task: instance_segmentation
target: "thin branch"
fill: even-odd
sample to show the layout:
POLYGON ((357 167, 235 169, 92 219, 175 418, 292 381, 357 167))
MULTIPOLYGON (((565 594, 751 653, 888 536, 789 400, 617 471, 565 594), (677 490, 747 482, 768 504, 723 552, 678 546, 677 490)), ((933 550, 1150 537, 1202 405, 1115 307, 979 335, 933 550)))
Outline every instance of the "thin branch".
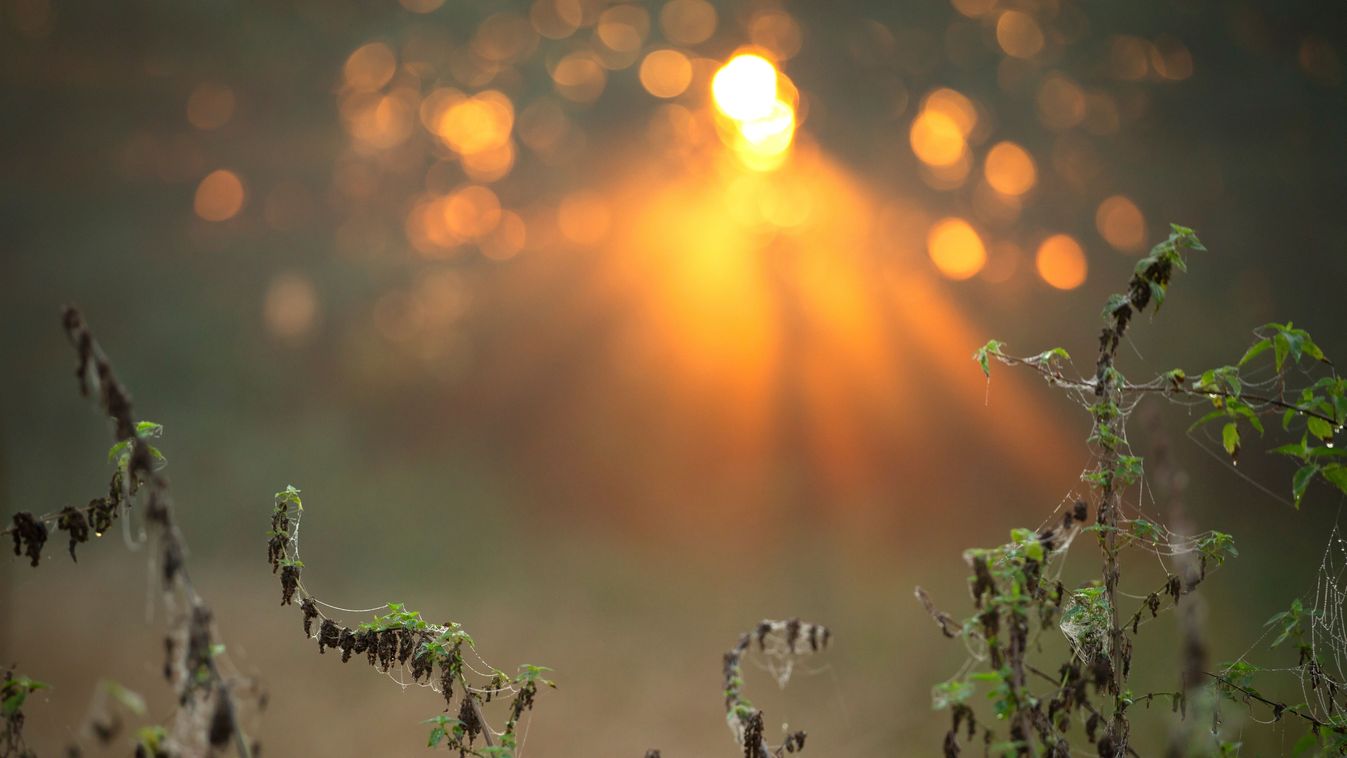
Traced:
MULTIPOLYGON (((1125 383, 1116 388, 1125 393, 1150 393, 1175 394, 1200 399, 1210 399, 1214 397, 1243 400, 1252 403, 1293 411, 1322 420, 1336 426, 1342 424, 1341 420, 1326 415, 1311 408, 1307 408, 1275 398, 1246 393, 1236 394, 1228 390, 1218 389, 1198 390, 1157 380, 1158 383, 1143 384, 1125 383)), ((1084 392, 1095 392, 1096 380, 1086 379, 1070 380, 1043 361, 995 353, 995 357, 1007 366, 1026 366, 1038 372, 1053 386, 1084 392)))
POLYGON ((1273 708, 1275 717, 1280 718, 1280 714, 1287 713, 1296 716, 1320 728, 1326 728, 1340 734, 1347 733, 1347 727, 1325 722, 1292 706, 1269 699, 1254 691, 1237 684, 1222 676, 1204 670, 1203 674, 1222 684, 1238 691, 1249 697, 1273 708))
MULTIPOLYGON (((165 590, 177 589, 189 600, 191 609, 181 663, 204 665, 210 683, 230 719, 230 730, 240 757, 249 758, 251 750, 237 718, 237 709, 228 684, 219 671, 211 651, 215 635, 211 630, 211 613, 190 579, 183 558, 187 553, 185 542, 174 518, 167 479, 156 471, 147 445, 132 445, 127 463, 125 484, 134 492, 137 481, 146 491, 146 520, 159 527, 165 585, 165 590), (201 651, 196 643, 198 633, 205 638, 205 650, 201 651)), ((97 393, 97 405, 114 423, 114 443, 137 438, 131 397, 118 380, 110 362, 86 325, 80 311, 68 306, 63 313, 63 324, 68 338, 78 355, 76 374, 82 396, 90 397, 97 393)), ((186 673, 181 696, 188 703, 195 677, 195 671, 186 673)))

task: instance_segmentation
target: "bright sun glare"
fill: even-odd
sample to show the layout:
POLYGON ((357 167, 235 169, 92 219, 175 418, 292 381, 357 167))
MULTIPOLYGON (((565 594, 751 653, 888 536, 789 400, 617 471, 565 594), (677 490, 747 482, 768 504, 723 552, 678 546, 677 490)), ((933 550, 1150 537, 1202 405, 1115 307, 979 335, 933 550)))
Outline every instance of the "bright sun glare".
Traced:
POLYGON ((757 54, 745 53, 734 56, 716 73, 712 81, 712 96, 718 111, 730 122, 731 128, 722 132, 722 136, 745 165, 756 170, 771 170, 780 166, 789 151, 796 128, 795 106, 790 97, 795 88, 772 62, 757 54))

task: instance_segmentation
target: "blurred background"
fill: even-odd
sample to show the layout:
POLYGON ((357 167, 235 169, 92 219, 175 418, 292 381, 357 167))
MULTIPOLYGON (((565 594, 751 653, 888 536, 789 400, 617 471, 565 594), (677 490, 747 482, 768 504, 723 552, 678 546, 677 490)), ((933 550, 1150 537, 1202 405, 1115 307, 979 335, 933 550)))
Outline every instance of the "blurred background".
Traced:
MULTIPOLYGON (((197 584, 213 605, 233 663, 270 692, 257 732, 268 755, 416 755, 439 698, 312 651, 263 559, 271 493, 291 482, 305 493, 305 584, 324 600, 357 609, 392 600, 465 625, 493 665, 550 664, 558 681, 530 719, 525 755, 734 755, 720 693, 720 655, 761 618, 800 616, 832 626, 836 644, 782 691, 751 667, 748 694, 777 723, 807 730, 816 756, 936 754, 948 717, 930 712, 930 686, 956 673, 965 651, 942 637, 911 596, 919 583, 956 616, 968 612, 962 549, 1002 543, 1013 526, 1038 526, 1079 484, 1088 416, 1029 377, 1000 369, 988 385, 968 355, 991 336, 1023 355, 1061 344, 1091 367, 1101 304, 1173 220, 1195 228, 1212 252, 1195 257, 1158 317, 1139 320, 1122 366, 1129 376, 1227 363, 1242 354, 1252 328, 1275 318, 1309 328, 1330 355, 1347 355, 1338 282, 1347 274, 1346 6, 1312 2, 1081 3, 1070 0, 916 0, 898 3, 333 0, 87 3, 0 1, 0 510, 47 512, 103 493, 109 429, 77 395, 58 310, 78 303, 162 441, 197 584)), ((78 735, 97 680, 115 679, 147 696, 154 721, 172 712, 161 680, 160 618, 147 619, 146 558, 110 536, 69 564, 59 539, 38 571, 17 559, 0 563, 0 660, 54 686, 28 708, 30 741, 52 755, 78 735)), ((1290 470, 1251 451, 1235 473, 1183 408, 1157 406, 1138 415, 1131 441, 1143 456, 1165 443, 1190 483, 1184 495, 1195 526, 1233 532, 1242 555, 1203 587, 1216 660, 1244 654, 1289 597, 1311 589, 1338 499, 1315 488, 1299 513, 1286 500, 1290 470)), ((1137 686, 1173 689, 1172 618, 1137 653, 1153 656, 1137 686)), ((1251 754, 1275 754, 1300 735, 1281 724, 1248 732, 1251 754)), ((1169 717, 1157 712, 1137 732, 1141 754, 1153 754, 1169 717)), ((1081 578, 1096 566, 1088 546, 1072 557, 1081 578)), ((1285 651, 1258 651, 1251 660, 1289 666, 1285 651)))

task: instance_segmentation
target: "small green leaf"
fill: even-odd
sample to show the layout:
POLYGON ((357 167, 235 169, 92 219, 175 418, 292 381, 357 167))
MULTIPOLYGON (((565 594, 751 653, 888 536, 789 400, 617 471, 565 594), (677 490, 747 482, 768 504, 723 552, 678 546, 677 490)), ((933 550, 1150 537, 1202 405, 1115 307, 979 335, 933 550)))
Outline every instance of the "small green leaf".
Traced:
POLYGON ((1331 444, 1334 438, 1334 432, 1332 427, 1328 422, 1321 418, 1312 416, 1307 419, 1307 427, 1310 434, 1321 441, 1331 444))
POLYGON ((1238 363, 1239 366, 1243 366, 1263 352, 1272 347, 1272 341, 1266 338, 1263 338, 1250 347, 1238 363))
POLYGON ((1233 458, 1237 457, 1240 443, 1240 436, 1237 424, 1233 422, 1226 423, 1222 430, 1222 440, 1223 446, 1227 453, 1233 458))
POLYGON ((1324 478, 1335 486, 1344 493, 1347 494, 1347 468, 1341 464, 1330 464, 1322 467, 1321 474, 1324 478))
POLYGON ((138 437, 145 438, 162 436, 164 427, 159 423, 148 421, 139 421, 136 425, 136 433, 138 437))
POLYGON ((990 373, 990 368, 989 355, 1002 355, 1001 348, 1005 345, 1001 341, 992 339, 974 353, 973 358, 978 362, 985 376, 989 379, 990 373))
POLYGON ((1310 482, 1315 474, 1319 472, 1320 468, 1318 465, 1311 464, 1302 467, 1293 475, 1292 486, 1293 501, 1296 507, 1299 508, 1303 496, 1310 482))

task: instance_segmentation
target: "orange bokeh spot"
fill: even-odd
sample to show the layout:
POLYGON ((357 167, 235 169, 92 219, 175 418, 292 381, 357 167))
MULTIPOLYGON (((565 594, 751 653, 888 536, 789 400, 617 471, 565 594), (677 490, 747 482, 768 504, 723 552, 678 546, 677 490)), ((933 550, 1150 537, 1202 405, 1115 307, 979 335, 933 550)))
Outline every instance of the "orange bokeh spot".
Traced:
POLYGON ((595 33, 600 42, 610 50, 621 53, 634 53, 640 49, 649 31, 649 16, 645 9, 635 5, 615 5, 603 11, 599 17, 595 33))
POLYGON ((605 70, 592 52, 579 51, 570 54, 560 60, 552 70, 552 76, 557 92, 571 101, 581 103, 589 103, 597 100, 606 86, 607 76, 605 70))
POLYGON ((442 207, 444 223, 449 232, 462 238, 477 238, 492 232, 500 221, 502 211, 499 200, 494 192, 483 186, 471 185, 458 190, 447 198, 442 207))
POLYGON ((516 150, 513 142, 508 141, 497 147, 473 153, 467 153, 462 156, 463 171, 474 181, 485 183, 495 182, 508 175, 514 165, 516 157, 516 150))
POLYGON ((964 156, 967 148, 964 135, 957 122, 947 114, 928 110, 920 113, 912 124, 909 136, 911 146, 915 154, 922 162, 932 166, 956 166, 964 156))
POLYGON ((413 133, 416 106, 409 101, 408 93, 395 93, 388 95, 364 95, 349 99, 343 106, 343 114, 346 118, 347 128, 356 139, 365 144, 378 149, 387 149, 403 142, 413 133))
POLYGON ((1065 234, 1058 234, 1047 238, 1039 246, 1036 256, 1036 268, 1041 278, 1052 287, 1064 290, 1074 289, 1082 284, 1086 278, 1088 266, 1083 249, 1075 239, 1065 234))
POLYGON ((343 72, 346 85, 355 91, 370 92, 378 90, 390 81, 396 72, 396 58, 388 46, 378 41, 364 45, 353 52, 346 61, 343 72))
POLYGON ((682 45, 696 45, 706 40, 714 33, 718 20, 716 11, 713 5, 705 0, 669 0, 660 11, 660 24, 667 39, 674 43, 682 45))
MULTIPOLYGON (((514 121, 513 105, 505 95, 493 90, 480 93, 470 98, 449 103, 440 116, 435 130, 437 134, 448 146, 461 155, 481 153, 499 149, 508 144, 514 121)), ((446 99, 454 97, 446 94, 446 99)))
POLYGON ((1021 11, 1009 10, 1001 14, 996 23, 996 38, 1003 51, 1011 57, 1026 59, 1032 58, 1043 49, 1045 41, 1041 27, 1033 17, 1021 11))
POLYGON ((940 273, 951 279, 960 280, 968 279, 978 273, 986 263, 986 250, 980 235, 968 222, 960 218, 952 217, 940 220, 930 229, 927 239, 928 254, 940 273))
POLYGON ((551 39, 564 39, 575 33, 584 20, 584 10, 579 0, 536 0, 530 11, 530 20, 534 28, 541 36, 551 39))
POLYGON ((221 85, 202 84, 193 89, 187 104, 187 119, 194 127, 204 130, 212 130, 220 128, 230 120, 235 108, 235 95, 229 87, 221 85))
POLYGON ((977 124, 978 118, 977 108, 969 98, 958 91, 948 88, 940 88, 930 92, 923 100, 921 108, 925 111, 942 114, 954 122, 962 136, 966 137, 970 135, 977 124))
POLYGON ((1133 252, 1141 249, 1145 245, 1146 231, 1144 216, 1136 205, 1127 196, 1115 195, 1104 200, 1099 206, 1096 213, 1096 226, 1101 236, 1112 246, 1121 251, 1133 252))
POLYGON ((643 61, 639 70, 639 78, 644 88, 652 95, 662 98, 673 98, 683 93, 691 83, 693 72, 691 63, 685 54, 673 49, 664 49, 651 52, 643 61))
POLYGON ((1005 195, 1016 196, 1022 195, 1033 187, 1036 182, 1037 175, 1035 163, 1029 153, 1015 143, 1006 141, 996 144, 989 152, 986 158, 984 170, 988 184, 997 191, 1005 195))
POLYGON ((318 313, 318 300, 315 288, 309 278, 293 273, 282 273, 273 278, 267 289, 263 309, 263 315, 267 327, 272 334, 280 338, 294 340, 302 338, 312 330, 318 313))
POLYGON ((201 180, 196 190, 194 200, 194 210, 199 217, 208 221, 223 221, 236 216, 243 207, 245 196, 243 184, 236 174, 229 170, 221 169, 211 173, 201 180))

